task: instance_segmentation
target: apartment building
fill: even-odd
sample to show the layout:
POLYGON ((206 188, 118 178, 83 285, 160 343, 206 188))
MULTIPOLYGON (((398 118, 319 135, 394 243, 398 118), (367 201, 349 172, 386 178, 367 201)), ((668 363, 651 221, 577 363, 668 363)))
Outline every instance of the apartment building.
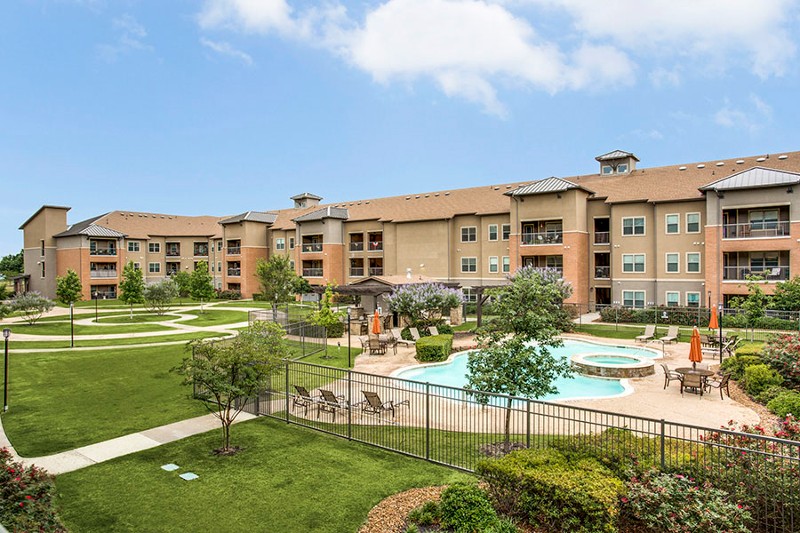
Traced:
POLYGON ((796 189, 800 183, 800 152, 795 152, 641 169, 636 155, 618 149, 595 158, 599 169, 594 174, 327 204, 311 192, 292 196, 293 205, 285 209, 247 212, 231 217, 186 217, 117 211, 67 226, 67 207, 44 206, 19 228, 24 231, 25 287, 53 296, 56 276, 71 268, 80 273, 87 297, 115 297, 122 265, 131 259, 142 268, 148 282, 193 267, 200 259, 208 262, 217 288, 238 290, 247 298, 260 290, 254 274, 256 262, 277 253, 289 256, 297 273, 314 285, 355 283, 369 277, 415 275, 459 284, 470 298, 475 288, 500 284, 520 265, 557 268, 574 289, 571 302, 639 307, 652 305, 705 306, 746 292, 747 275, 761 274, 766 293, 800 271, 800 212, 796 189))

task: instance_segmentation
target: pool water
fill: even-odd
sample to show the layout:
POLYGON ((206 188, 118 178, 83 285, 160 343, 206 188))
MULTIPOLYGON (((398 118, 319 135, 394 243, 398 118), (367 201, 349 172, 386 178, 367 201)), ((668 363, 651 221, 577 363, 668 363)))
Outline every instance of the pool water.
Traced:
MULTIPOLYGON (((620 380, 582 376, 577 373, 568 378, 558 378, 554 383, 558 393, 543 397, 544 400, 588 399, 611 397, 620 395, 627 390, 620 380)), ((400 378, 460 388, 467 388, 467 367, 468 353, 455 356, 449 363, 418 367, 398 372, 395 376, 400 378)), ((574 354, 584 353, 618 355, 635 355, 651 358, 659 356, 655 351, 632 347, 621 347, 597 344, 569 339, 564 341, 563 346, 551 350, 552 356, 565 359, 574 354)), ((621 358, 628 362, 632 359, 621 358)))
POLYGON ((594 363, 604 364, 625 365, 632 365, 638 363, 638 360, 626 357, 602 356, 590 356, 585 358, 585 360, 594 363))

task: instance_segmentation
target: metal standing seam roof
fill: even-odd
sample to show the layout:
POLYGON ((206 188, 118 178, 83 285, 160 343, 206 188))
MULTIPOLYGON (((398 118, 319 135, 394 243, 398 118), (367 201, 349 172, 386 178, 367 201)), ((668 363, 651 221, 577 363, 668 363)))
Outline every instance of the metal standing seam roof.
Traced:
POLYGON ((93 237, 121 238, 127 235, 110 228, 97 225, 95 222, 108 214, 98 216, 71 225, 68 229, 53 236, 55 238, 82 235, 93 237))
POLYGON ((277 214, 267 212, 247 211, 247 212, 228 218, 219 221, 219 224, 223 225, 247 221, 259 222, 269 224, 274 223, 277 218, 277 214))
POLYGON ((345 208, 341 208, 330 206, 329 206, 316 210, 293 219, 296 222, 300 222, 320 220, 327 218, 332 218, 346 220, 349 218, 349 211, 345 208))
POLYGON ((551 193, 564 192, 571 189, 579 189, 587 192, 592 195, 594 192, 580 185, 555 177, 551 177, 545 179, 521 186, 519 188, 503 193, 508 196, 524 196, 551 193))
POLYGON ((306 192, 289 197, 292 200, 306 199, 322 200, 322 197, 319 196, 312 193, 306 192))
POLYGON ((637 161, 641 161, 634 154, 626 151, 619 150, 615 150, 599 156, 595 158, 598 162, 610 160, 620 159, 630 157, 634 158, 637 161))
POLYGON ((738 173, 711 183, 700 188, 701 191, 716 190, 731 190, 795 185, 800 183, 800 174, 793 172, 781 171, 758 166, 738 173))

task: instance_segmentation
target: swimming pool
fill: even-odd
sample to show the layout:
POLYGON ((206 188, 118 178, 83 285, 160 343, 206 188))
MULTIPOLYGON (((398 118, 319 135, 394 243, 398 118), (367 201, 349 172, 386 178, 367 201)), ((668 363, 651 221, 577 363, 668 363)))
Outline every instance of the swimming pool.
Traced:
MULTIPOLYGON (((558 390, 557 394, 544 396, 544 400, 589 399, 614 397, 629 394, 632 390, 625 380, 589 377, 575 374, 568 378, 559 378, 553 383, 558 390)), ((467 388, 467 369, 468 351, 454 357, 446 363, 421 365, 401 370, 393 374, 395 377, 461 388, 467 388)), ((551 354, 556 357, 568 358, 572 355, 580 354, 632 355, 654 359, 660 356, 658 352, 644 348, 617 346, 567 339, 561 347, 551 349, 551 354)))

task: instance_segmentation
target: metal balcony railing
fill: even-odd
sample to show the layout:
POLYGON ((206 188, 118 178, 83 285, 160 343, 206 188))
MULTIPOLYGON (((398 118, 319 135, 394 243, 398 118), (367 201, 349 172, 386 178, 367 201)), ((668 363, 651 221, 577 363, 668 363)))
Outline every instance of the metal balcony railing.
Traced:
POLYGON ((323 273, 323 269, 321 268, 303 268, 302 271, 302 275, 305 277, 322 277, 323 273))
POLYGON ((227 254, 230 255, 240 255, 241 253, 241 247, 228 247, 227 250, 227 254))
POLYGON ((594 278, 599 279, 610 279, 610 266, 595 266, 595 273, 594 278))
POLYGON ((107 248, 105 249, 90 249, 90 256, 116 256, 117 252, 116 248, 107 248))
POLYGON ((168 249, 165 255, 169 257, 175 257, 180 256, 180 250, 178 249, 168 249))
POLYGON ((208 249, 206 248, 199 248, 194 250, 194 256, 197 257, 207 257, 208 255, 208 249))
POLYGON ((228 268, 227 271, 228 276, 240 276, 241 274, 241 268, 228 268))
POLYGON ((555 244, 559 244, 563 242, 563 232, 541 232, 537 233, 522 233, 522 245, 536 245, 555 244))
POLYGON ((360 277, 364 276, 364 268, 362 267, 351 267, 350 270, 350 276, 353 277, 360 277))
POLYGON ((723 267, 723 280, 730 281, 746 281, 748 276, 753 275, 758 275, 769 281, 785 281, 790 279, 790 273, 788 265, 786 266, 771 267, 751 266, 729 266, 723 267))
POLYGON ((369 274, 370 276, 383 275, 383 268, 381 267, 370 267, 369 270, 369 274))
POLYGON ((594 244, 610 244, 610 232, 594 232, 594 244))
POLYGON ((371 251, 382 251, 383 249, 383 241, 370 241, 369 244, 368 250, 371 251))
POLYGON ((790 223, 787 221, 767 221, 763 222, 755 222, 732 224, 723 224, 723 238, 728 239, 741 239, 758 238, 781 237, 790 235, 790 223))
POLYGON ((364 242, 350 242, 349 245, 349 250, 354 252, 357 251, 363 251, 364 249, 364 242))
POLYGON ((90 273, 90 278, 94 279, 109 278, 117 278, 117 270, 91 270, 90 273))
POLYGON ((321 252, 323 251, 323 243, 303 243, 301 249, 302 253, 321 252))

